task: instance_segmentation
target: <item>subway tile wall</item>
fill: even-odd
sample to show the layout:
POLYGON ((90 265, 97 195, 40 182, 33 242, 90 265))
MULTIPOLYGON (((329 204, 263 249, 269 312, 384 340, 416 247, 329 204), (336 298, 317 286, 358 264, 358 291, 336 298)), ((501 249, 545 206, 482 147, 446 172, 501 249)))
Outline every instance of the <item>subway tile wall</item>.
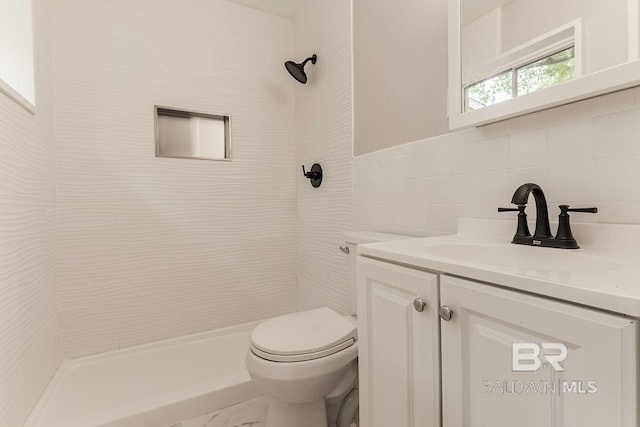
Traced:
MULTIPOLYGON (((557 205, 563 203, 583 207, 598 206, 599 214, 574 214, 574 220, 584 222, 623 223, 640 223, 640 88, 634 88, 477 128, 459 131, 353 158, 353 214, 356 228, 421 235, 436 232, 455 233, 457 219, 461 217, 482 218, 510 218, 510 214, 497 213, 496 207, 509 206, 513 192, 521 183, 534 182, 541 185, 547 197, 552 218, 558 213, 557 205)), ((529 209, 530 218, 535 218, 535 210, 529 209)))
POLYGON ((351 179, 352 102, 351 95, 351 19, 350 2, 339 0, 305 1, 297 12, 294 23, 295 57, 299 61, 315 52, 319 57, 316 65, 307 64, 309 80, 305 86, 296 83, 296 154, 297 224, 298 308, 302 310, 325 306, 344 314, 350 312, 345 255, 337 248, 344 243, 342 234, 352 228, 351 179), (300 165, 305 164, 309 168, 315 161, 323 166, 324 178, 320 188, 313 188, 301 174, 300 165))
POLYGON ((59 365, 61 358, 57 287, 55 281, 56 238, 55 231, 56 213, 55 206, 56 192, 54 128, 53 84, 51 75, 52 57, 50 43, 51 38, 50 5, 49 0, 33 0, 34 17, 34 47, 36 70, 36 115, 32 115, 12 100, 0 93, 0 355, 0 426, 5 427, 21 427, 59 365))
POLYGON ((53 43, 56 112, 55 131, 57 150, 57 278, 60 300, 61 349, 64 356, 72 358, 284 314, 296 309, 296 182, 300 172, 295 160, 294 81, 285 73, 282 63, 294 54, 292 21, 221 0, 193 0, 188 5, 172 0, 106 0, 87 2, 83 0, 55 0, 54 5, 53 43), (154 157, 154 104, 231 115, 232 162, 226 162, 154 157))

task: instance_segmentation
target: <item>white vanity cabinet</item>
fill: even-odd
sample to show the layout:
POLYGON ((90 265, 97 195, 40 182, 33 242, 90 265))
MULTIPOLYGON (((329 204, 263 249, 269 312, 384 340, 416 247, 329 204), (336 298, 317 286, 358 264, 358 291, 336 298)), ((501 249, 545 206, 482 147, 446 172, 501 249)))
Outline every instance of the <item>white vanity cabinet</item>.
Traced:
POLYGON ((485 283, 421 270, 360 256, 358 260, 358 284, 360 407, 361 427, 638 427, 638 362, 638 319, 485 283))
POLYGON ((440 427, 440 367, 438 297, 438 275, 374 260, 359 257, 357 263, 360 401, 360 425, 364 427, 440 427))
POLYGON ((441 304, 454 310, 450 321, 441 321, 443 427, 499 427, 503 426, 538 427, 637 427, 637 363, 638 325, 636 320, 575 305, 453 277, 441 276, 441 304), (531 343, 518 351, 525 359, 514 358, 512 343, 531 343), (539 363, 525 353, 537 352, 536 348, 540 349, 539 363), (566 359, 558 347, 558 342, 567 346, 566 359), (554 368, 554 360, 564 371, 554 368))

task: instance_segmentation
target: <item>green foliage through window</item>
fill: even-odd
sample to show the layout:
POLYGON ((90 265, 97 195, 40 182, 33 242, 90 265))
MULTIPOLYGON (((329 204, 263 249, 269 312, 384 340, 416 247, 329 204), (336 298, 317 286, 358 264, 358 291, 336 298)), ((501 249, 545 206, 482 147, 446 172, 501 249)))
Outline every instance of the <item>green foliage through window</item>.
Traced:
POLYGON ((527 94, 571 80, 575 78, 575 63, 574 48, 572 47, 517 69, 517 95, 527 94))

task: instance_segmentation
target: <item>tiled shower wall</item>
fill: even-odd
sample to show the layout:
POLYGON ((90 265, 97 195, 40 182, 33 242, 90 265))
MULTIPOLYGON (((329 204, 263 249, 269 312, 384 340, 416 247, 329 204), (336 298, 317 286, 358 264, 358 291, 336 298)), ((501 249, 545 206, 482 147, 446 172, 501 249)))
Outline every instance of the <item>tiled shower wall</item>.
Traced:
POLYGON ((53 96, 51 70, 49 0, 33 0, 36 91, 36 114, 32 115, 12 100, 0 93, 0 424, 4 427, 21 427, 60 363, 58 303, 55 282, 55 149, 53 137, 53 96))
POLYGON ((349 313, 349 305, 345 256, 338 248, 343 244, 342 233, 351 229, 351 161, 352 157, 351 20, 350 1, 338 0, 307 1, 301 7, 294 20, 295 58, 301 60, 315 53, 319 56, 316 66, 308 63, 306 69, 309 75, 309 84, 296 86, 296 169, 295 181, 297 186, 297 250, 299 297, 299 309, 305 309, 327 306, 345 314, 349 313), (304 164, 309 169, 314 162, 321 163, 325 176, 320 188, 312 188, 308 180, 303 178, 300 165, 304 164))
MULTIPOLYGON (((596 221, 606 223, 640 223, 640 89, 630 89, 474 129, 461 131, 407 144, 355 158, 353 208, 356 227, 374 230, 423 235, 433 232, 455 233, 457 218, 514 218, 511 213, 497 213, 496 207, 509 206, 512 194, 519 185, 526 182, 536 182, 545 190, 552 218, 558 213, 557 205, 563 203, 583 207, 598 206, 599 214, 574 214, 574 221, 596 221)), ((529 208, 530 217, 535 217, 533 208, 529 208)))
POLYGON ((58 281, 60 290, 61 340, 64 356, 76 357, 269 317, 295 310, 297 299, 296 274, 296 181, 301 173, 295 165, 294 83, 284 71, 283 62, 293 56, 293 30, 291 21, 221 0, 194 0, 187 3, 173 0, 55 0, 54 5, 54 40, 58 201, 58 281), (232 162, 155 158, 153 105, 232 115, 232 162))

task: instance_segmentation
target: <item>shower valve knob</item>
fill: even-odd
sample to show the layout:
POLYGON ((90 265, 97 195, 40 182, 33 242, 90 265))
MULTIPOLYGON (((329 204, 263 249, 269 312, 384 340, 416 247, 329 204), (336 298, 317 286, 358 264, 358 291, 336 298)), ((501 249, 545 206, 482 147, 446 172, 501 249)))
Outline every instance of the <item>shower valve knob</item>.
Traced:
POLYGON ((321 165, 315 162, 312 166, 310 171, 306 171, 304 165, 302 165, 303 175, 306 178, 310 180, 311 184, 314 188, 318 188, 321 185, 323 177, 323 173, 321 165))
POLYGON ((302 165, 303 173, 304 176, 309 179, 315 179, 318 177, 319 173, 316 171, 310 170, 312 171, 306 172, 305 167, 306 166, 302 165))

